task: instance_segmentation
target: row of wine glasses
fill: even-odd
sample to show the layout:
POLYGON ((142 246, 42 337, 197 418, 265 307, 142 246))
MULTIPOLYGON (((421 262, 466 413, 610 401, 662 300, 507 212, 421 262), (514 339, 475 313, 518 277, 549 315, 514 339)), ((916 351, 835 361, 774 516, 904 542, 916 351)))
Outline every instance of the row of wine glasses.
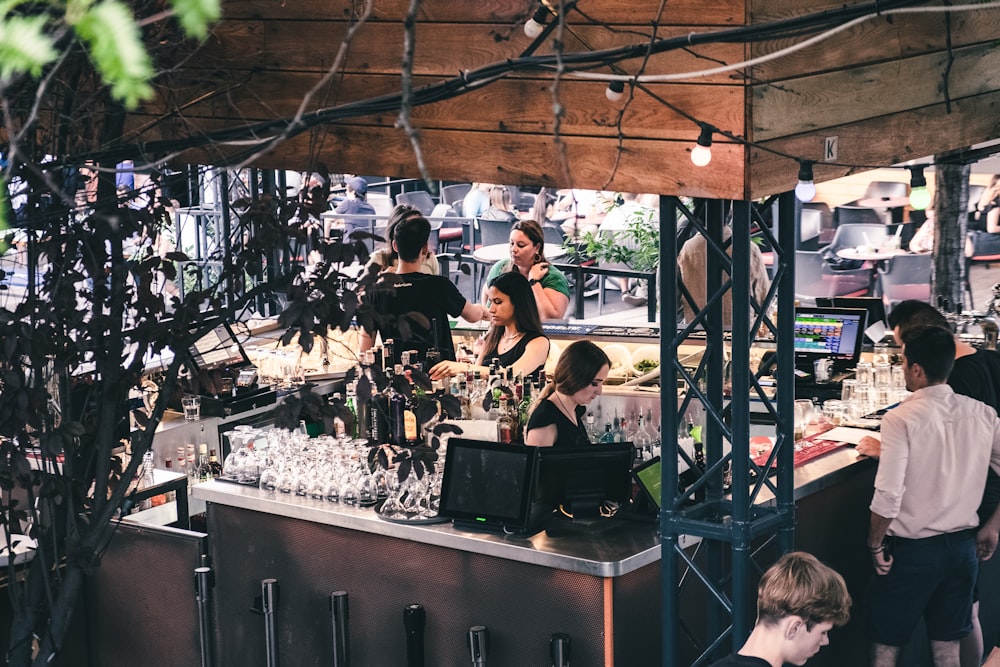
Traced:
POLYGON ((386 469, 369 464, 371 449, 369 443, 363 439, 323 435, 313 438, 299 431, 290 432, 282 429, 240 426, 225 434, 232 444, 233 450, 226 460, 223 472, 227 478, 246 484, 257 484, 261 490, 270 493, 304 497, 352 506, 368 507, 381 503, 380 514, 387 518, 404 520, 431 518, 437 515, 441 491, 440 460, 437 471, 426 470, 419 478, 414 471, 401 482, 397 468, 386 469))

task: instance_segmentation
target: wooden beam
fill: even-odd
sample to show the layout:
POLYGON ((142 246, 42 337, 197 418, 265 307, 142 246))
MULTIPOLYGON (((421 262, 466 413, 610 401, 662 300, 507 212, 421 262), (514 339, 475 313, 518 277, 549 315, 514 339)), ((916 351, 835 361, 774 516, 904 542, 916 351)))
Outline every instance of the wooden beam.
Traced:
MULTIPOLYGON (((626 140, 620 152, 615 140, 582 137, 563 137, 570 174, 562 174, 560 153, 551 136, 510 134, 506 141, 498 136, 443 130, 422 130, 421 148, 432 179, 495 182, 517 185, 543 185, 685 195, 718 198, 744 198, 743 147, 734 144, 714 143, 712 164, 704 168, 694 167, 689 158, 692 142, 626 140)), ((382 174, 397 177, 415 177, 419 175, 411 146, 401 131, 385 128, 335 126, 289 140, 255 162, 255 167, 300 170, 317 159, 348 173, 382 174)), ((227 164, 250 153, 251 147, 219 145, 182 154, 178 160, 204 164, 227 164)))
MULTIPOLYGON (((193 119, 212 117, 237 126, 253 122, 293 116, 307 90, 320 78, 318 74, 261 72, 252 73, 247 81, 235 81, 232 89, 221 88, 218 94, 198 100, 206 88, 203 81, 184 87, 176 85, 158 87, 159 102, 143 104, 142 115, 132 114, 130 127, 145 126, 158 116, 176 113, 193 119)), ((453 99, 415 108, 412 117, 416 127, 490 132, 554 133, 550 82, 524 79, 503 79, 453 99)), ((607 101, 604 83, 568 79, 560 84, 559 99, 565 110, 560 131, 567 134, 615 137, 618 133, 618 115, 624 107, 621 130, 629 138, 680 139, 693 142, 698 132, 697 125, 639 89, 630 105, 607 101)), ((655 95, 691 115, 718 127, 739 128, 744 115, 743 87, 735 86, 663 84, 648 86, 655 95)), ((370 75, 346 77, 341 84, 319 92, 309 110, 346 101, 399 92, 399 78, 394 76, 370 75)), ((393 126, 398 112, 394 111, 351 119, 350 124, 393 126)), ((422 76, 414 82, 418 86, 436 81, 422 76)), ((134 135, 132 141, 144 138, 134 135)))
MULTIPOLYGON (((948 33, 942 29, 943 14, 908 14, 874 19, 864 22, 804 49, 753 68, 753 79, 758 82, 775 81, 920 55, 943 51, 947 48, 948 33)), ((953 49, 993 41, 1000 32, 1000 11, 994 10, 955 13, 951 18, 952 24, 951 36, 953 49)), ((773 53, 802 41, 802 37, 749 45, 752 57, 773 53)))
MULTIPOLYGON (((925 107, 943 101, 944 93, 940 77, 949 66, 949 56, 945 52, 921 56, 785 81, 779 86, 758 85, 752 87, 752 140, 764 141, 797 134, 925 107)), ((1000 90, 1000 51, 991 44, 954 49, 948 81, 951 100, 1000 90)))
POLYGON ((752 185, 751 197, 755 198, 792 189, 796 184, 797 165, 795 161, 769 153, 764 148, 807 159, 815 159, 814 174, 817 182, 829 180, 867 169, 825 165, 822 160, 824 138, 829 135, 838 137, 839 163, 856 165, 885 166, 961 148, 1000 137, 1000 91, 954 100, 950 115, 941 103, 893 115, 870 119, 834 128, 763 142, 763 147, 750 150, 749 174, 752 185))
MULTIPOLYGON (((537 6, 536 0, 429 0, 421 4, 419 20, 433 22, 494 23, 516 23, 520 28, 537 6)), ((223 4, 223 16, 228 19, 322 20, 349 20, 358 3, 326 0, 226 0, 223 4)), ((702 0, 670 0, 664 11, 664 20, 676 25, 709 25, 728 26, 741 24, 745 15, 745 3, 741 0, 725 0, 707 3, 702 0)), ((595 21, 615 25, 649 25, 663 6, 661 0, 608 0, 597 3, 588 3, 584 8, 588 16, 595 21)), ((372 14, 372 21, 401 21, 409 9, 409 0, 375 0, 372 14)), ((569 20, 575 24, 587 21, 579 12, 573 12, 569 20)))
MULTIPOLYGON (((221 70, 327 71, 334 61, 346 33, 346 24, 338 22, 305 21, 223 21, 214 27, 210 38, 189 58, 188 67, 221 70)), ((520 28, 513 30, 508 26, 472 24, 422 24, 416 28, 414 74, 450 78, 462 72, 518 57, 531 43, 520 28)), ((364 73, 399 74, 404 30, 401 24, 374 23, 363 26, 356 35, 344 67, 346 73, 364 73)), ((646 64, 645 73, 656 74, 696 71, 721 62, 739 62, 745 55, 741 44, 714 44, 656 55, 646 64)), ((601 26, 580 26, 565 35, 565 52, 587 52, 647 42, 641 35, 650 33, 649 27, 635 26, 642 33, 613 31, 601 26)), ((657 34, 661 37, 685 35, 693 31, 691 26, 664 26, 657 34)), ((637 72, 641 58, 618 63, 625 72, 637 72)), ((726 74, 707 78, 703 82, 730 83, 734 76, 726 74)), ((547 44, 536 53, 552 53, 551 45, 547 44)), ((552 76, 547 72, 533 74, 545 78, 552 76)))

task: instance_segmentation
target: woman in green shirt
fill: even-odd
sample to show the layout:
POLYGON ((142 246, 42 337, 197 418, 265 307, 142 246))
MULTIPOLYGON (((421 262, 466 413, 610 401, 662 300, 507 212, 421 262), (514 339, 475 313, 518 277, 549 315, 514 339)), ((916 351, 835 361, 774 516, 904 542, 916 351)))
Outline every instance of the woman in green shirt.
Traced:
MULTIPOLYGON (((544 235, 540 224, 533 220, 523 220, 514 223, 511 227, 510 238, 510 250, 511 258, 499 261, 491 269, 485 282, 486 286, 502 272, 517 271, 529 281, 542 320, 560 320, 564 318, 569 305, 569 286, 565 275, 558 268, 550 266, 544 255, 544 235)), ((485 290, 482 301, 486 299, 485 290)))

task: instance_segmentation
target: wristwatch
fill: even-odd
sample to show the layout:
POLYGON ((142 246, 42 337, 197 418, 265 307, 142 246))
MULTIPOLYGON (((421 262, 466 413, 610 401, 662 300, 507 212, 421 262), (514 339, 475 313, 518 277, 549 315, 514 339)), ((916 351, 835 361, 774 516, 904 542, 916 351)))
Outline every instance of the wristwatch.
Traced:
POLYGON ((534 285, 539 283, 540 281, 537 279, 529 279, 529 281, 528 281, 530 286, 534 286, 534 285))

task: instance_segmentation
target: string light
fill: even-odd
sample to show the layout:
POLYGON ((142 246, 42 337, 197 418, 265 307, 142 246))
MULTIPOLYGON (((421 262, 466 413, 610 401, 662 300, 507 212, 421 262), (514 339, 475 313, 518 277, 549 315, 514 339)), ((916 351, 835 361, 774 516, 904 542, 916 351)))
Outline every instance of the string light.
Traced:
POLYGON ((535 11, 530 19, 524 24, 524 32, 528 37, 533 39, 539 36, 542 32, 550 14, 549 9, 543 4, 539 3, 538 7, 535 11))
POLYGON ((607 99, 614 102, 620 100, 624 97, 625 81, 610 81, 605 91, 607 99))
POLYGON ((712 142, 713 128, 709 125, 705 124, 701 124, 701 131, 697 140, 696 145, 691 151, 691 160, 694 165, 699 167, 703 167, 709 164, 712 158, 711 147, 712 142))
POLYGON ((927 188, 927 184, 924 174, 924 166, 920 165, 921 166, 909 167, 911 174, 911 179, 910 184, 911 188, 910 197, 910 206, 915 210, 925 210, 929 205, 931 201, 931 195, 927 188))
POLYGON ((816 197, 816 187, 814 183, 813 166, 813 162, 808 160, 799 160, 798 182, 794 190, 796 198, 802 202, 810 202, 816 197))

